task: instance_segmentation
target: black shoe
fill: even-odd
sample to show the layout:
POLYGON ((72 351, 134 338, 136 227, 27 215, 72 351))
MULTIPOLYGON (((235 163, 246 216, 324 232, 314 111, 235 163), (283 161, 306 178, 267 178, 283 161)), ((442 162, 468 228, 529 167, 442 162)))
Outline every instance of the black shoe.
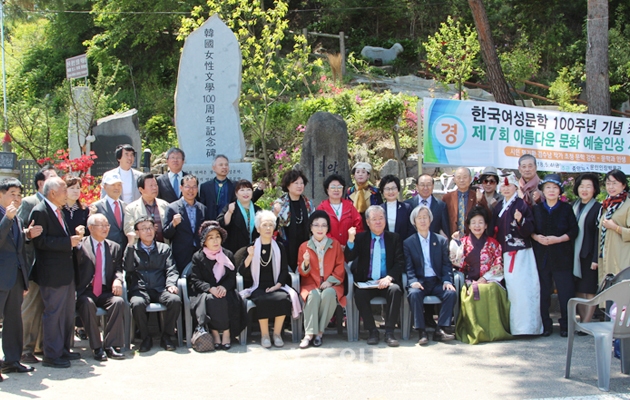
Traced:
POLYGON ((214 349, 217 351, 221 350, 221 343, 217 343, 219 342, 215 343, 214 344, 214 349))
POLYGON ((419 333, 419 337, 418 345, 424 345, 428 344, 428 338, 427 334, 425 330, 420 330, 419 333))
POLYGON ((231 349, 231 343, 226 343, 221 345, 222 350, 226 350, 226 351, 231 349))
POLYGON ((147 336, 142 342, 139 349, 139 352, 147 352, 151 350, 152 346, 153 345, 151 336, 147 336))
POLYGON ((320 336, 315 336, 312 343, 314 347, 319 347, 323 344, 322 337, 320 336))
POLYGON ((63 353, 61 357, 61 358, 69 361, 73 360, 77 360, 81 359, 81 355, 78 353, 71 352, 67 350, 64 349, 63 353))
POLYGON ((108 360, 108 358, 103 348, 101 347, 98 348, 93 350, 94 359, 97 361, 99 361, 103 362, 108 360))
POLYGON ((47 367, 58 368, 69 368, 71 365, 70 361, 67 360, 60 357, 56 359, 52 359, 44 357, 42 361, 42 365, 47 367))
POLYGON ((561 338, 562 337, 566 337, 564 338, 568 337, 568 331, 566 330, 561 330, 560 333, 561 338))
POLYGON ((28 367, 16 361, 16 362, 9 363, 5 363, 2 365, 1 372, 6 374, 7 373, 17 372, 18 373, 24 373, 33 372, 35 368, 31 367, 28 367))
POLYGON ((455 338, 456 337, 452 334, 446 333, 442 327, 440 327, 434 332, 433 337, 433 341, 447 341, 454 340, 455 338))
POLYGON ((75 328, 75 336, 79 338, 81 340, 87 340, 88 338, 88 337, 84 328, 75 328))
POLYGON ((105 353, 106 352, 108 358, 120 360, 120 359, 124 359, 126 358, 124 354, 118 350, 112 347, 109 347, 105 349, 105 353))
POLYGON ((39 363, 41 361, 32 353, 26 353, 21 355, 21 362, 29 364, 39 363))
POLYGON ((160 342, 161 347, 168 351, 172 351, 176 350, 176 348, 175 344, 171 341, 170 337, 163 335, 160 342))
POLYGON ((379 342, 379 331, 376 329, 374 329, 370 331, 369 336, 367 340, 367 344, 370 345, 377 345, 379 342))
POLYGON ((386 332, 385 335, 385 343, 390 347, 397 347, 399 346, 399 342, 396 339, 393 332, 386 332))
POLYGON ((542 334, 543 337, 549 337, 552 333, 552 329, 544 329, 544 330, 542 334))

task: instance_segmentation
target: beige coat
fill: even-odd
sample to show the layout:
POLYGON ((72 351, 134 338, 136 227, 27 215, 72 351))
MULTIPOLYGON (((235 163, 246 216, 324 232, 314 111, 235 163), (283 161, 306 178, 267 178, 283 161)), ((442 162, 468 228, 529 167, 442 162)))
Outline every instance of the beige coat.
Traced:
MULTIPOLYGON (((607 230, 604 246, 604 251, 605 259, 599 258, 598 267, 598 278, 600 283, 607 273, 616 274, 625 268, 630 266, 630 199, 627 199, 617 211, 613 214, 611 218, 617 225, 621 227, 621 235, 610 229, 607 230)), ((598 238, 598 244, 601 239, 601 221, 600 219, 600 228, 598 238)), ((605 213, 603 210, 601 220, 604 218, 605 213)))
MULTIPOLYGON (((134 231, 134 227, 135 223, 140 217, 147 216, 147 212, 142 197, 126 205, 125 209, 124 226, 124 230, 125 234, 129 233, 134 231)), ((161 221, 164 228, 164 223, 166 214, 166 210, 168 207, 169 203, 161 199, 157 198, 155 200, 157 203, 159 211, 161 221)), ((165 243, 169 245, 169 240, 164 239, 165 243)))

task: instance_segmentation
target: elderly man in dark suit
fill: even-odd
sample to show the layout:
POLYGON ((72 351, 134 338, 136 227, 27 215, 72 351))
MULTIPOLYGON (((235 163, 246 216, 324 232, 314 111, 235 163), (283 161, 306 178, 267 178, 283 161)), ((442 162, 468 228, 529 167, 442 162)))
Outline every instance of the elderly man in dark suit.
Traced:
POLYGON ((78 246, 83 235, 82 227, 77 228, 78 234, 70 232, 63 218, 61 207, 65 204, 67 195, 67 186, 61 178, 56 177, 48 179, 45 183, 43 192, 45 199, 36 206, 31 213, 31 222, 42 227, 42 234, 33 239, 36 252, 36 258, 33 270, 35 280, 39 285, 42 298, 44 303, 43 324, 44 366, 59 368, 70 368, 70 360, 80 359, 80 354, 70 352, 74 325, 75 297, 75 289, 73 259, 73 247, 78 246))
POLYGON ((416 187, 417 195, 406 201, 410 205, 412 210, 421 204, 429 207, 433 215, 433 220, 431 224, 430 231, 435 233, 444 235, 446 238, 450 238, 450 230, 448 213, 446 208, 446 204, 442 201, 433 196, 434 184, 433 178, 427 174, 422 174, 417 178, 416 187))
POLYGON ((442 199, 446 204, 447 211, 449 219, 449 226, 451 235, 459 231, 459 237, 463 237, 466 233, 464 220, 472 208, 476 205, 482 205, 491 214, 485 197, 482 191, 478 189, 471 189, 472 177, 470 170, 464 167, 456 168, 454 178, 457 190, 445 194, 442 199))
POLYGON ((437 296, 442 302, 438 322, 438 327, 433 336, 434 341, 445 341, 454 339, 454 335, 446 332, 445 328, 449 327, 457 295, 453 283, 453 276, 452 265, 449 259, 448 248, 448 243, 445 238, 430 231, 430 227, 433 217, 431 211, 427 206, 422 205, 417 207, 412 211, 411 218, 417 228, 417 233, 405 240, 403 244, 409 290, 408 297, 414 320, 414 327, 420 333, 419 345, 428 344, 423 310, 424 298, 429 295, 437 296))
POLYGON ((123 189, 123 181, 119 175, 113 173, 103 177, 102 185, 105 196, 100 200, 92 204, 90 208, 91 214, 98 213, 105 215, 110 225, 109 233, 107 239, 119 244, 123 249, 127 244, 127 238, 124 231, 125 219, 125 212, 126 204, 120 199, 123 189))
POLYGON ((178 295, 177 280, 179 276, 174 264, 171 249, 168 245, 155 241, 155 231, 154 220, 149 217, 141 217, 135 224, 135 232, 127 234, 129 243, 126 249, 124 259, 124 268, 127 273, 127 279, 130 302, 134 320, 139 330, 142 341, 139 351, 144 353, 152 348, 152 339, 149 333, 146 307, 152 302, 158 302, 168 308, 164 314, 164 324, 162 328, 161 345, 165 350, 175 350, 176 346, 172 339, 175 334, 176 323, 182 306, 181 300, 178 295), (134 246, 135 238, 139 238, 138 242, 134 246))
MULTIPOLYGON (((30 269, 26 262, 24 246, 26 238, 31 239, 41 234, 41 227, 30 226, 25 231, 20 220, 16 216, 20 203, 22 186, 20 181, 14 178, 0 180, 0 316, 3 320, 2 341, 2 348, 4 355, 2 366, 2 373, 17 372, 30 372, 35 369, 20 364, 23 342, 23 332, 21 310, 24 291, 28 289, 29 282, 28 277, 30 269)), ((0 374, 0 382, 3 378, 0 374)))
POLYGON ((94 356, 97 361, 106 361, 110 358, 115 359, 125 359, 124 355, 119 350, 124 344, 124 329, 123 318, 126 305, 122 297, 123 270, 122 265, 122 250, 118 244, 106 239, 111 225, 103 214, 93 214, 88 219, 87 223, 92 236, 83 238, 76 251, 76 266, 75 271, 77 300, 76 304, 78 313, 85 327, 94 356), (97 307, 103 308, 107 311, 108 317, 107 323, 104 327, 104 341, 102 341, 98 325, 97 307))
POLYGON ((177 201, 181 196, 180 186, 182 177, 188 174, 182 170, 185 159, 185 154, 180 148, 172 147, 166 152, 166 159, 168 168, 168 172, 157 177, 158 191, 157 197, 169 203, 177 201))
POLYGON ((348 230, 349 237, 344 253, 347 262, 352 262, 351 268, 355 282, 373 282, 375 286, 371 288, 355 288, 354 299, 365 327, 369 332, 368 345, 376 345, 379 341, 379 333, 371 309, 370 302, 372 298, 383 295, 387 300, 385 323, 385 343, 391 347, 397 347, 399 344, 394 335, 394 328, 399 316, 402 297, 402 275, 405 264, 401 241, 399 235, 385 230, 386 221, 385 212, 380 206, 374 205, 367 209, 365 214, 369 231, 357 234, 354 226, 348 230))
POLYGON ((201 246, 199 232, 199 228, 204 221, 208 220, 206 207, 195 199, 199 190, 197 186, 198 182, 196 176, 189 174, 182 179, 182 184, 180 188, 184 197, 169 205, 167 209, 164 224, 163 234, 164 238, 169 239, 172 247, 176 266, 180 274, 191 261, 194 253, 199 250, 201 246))
MULTIPOLYGON (((43 334, 42 325, 43 303, 39 289, 39 285, 30 276, 29 289, 22 304, 22 317, 24 337, 23 342, 24 346, 21 361, 27 363, 39 363, 38 358, 33 354, 43 351, 42 347, 43 334)), ((36 193, 23 199, 18 210, 17 215, 24 226, 28 225, 31 211, 38 203, 44 199, 43 190, 45 180, 58 176, 52 165, 47 165, 37 172, 34 178, 36 193)), ((35 250, 31 241, 25 244, 26 256, 26 263, 30 274, 35 257, 35 250)))

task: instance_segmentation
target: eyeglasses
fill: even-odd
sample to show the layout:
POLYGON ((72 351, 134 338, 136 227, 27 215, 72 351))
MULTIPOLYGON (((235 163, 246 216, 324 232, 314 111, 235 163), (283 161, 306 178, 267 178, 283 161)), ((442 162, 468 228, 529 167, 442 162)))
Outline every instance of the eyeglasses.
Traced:
POLYGON ((343 189, 343 186, 339 185, 340 186, 329 186, 329 189, 334 190, 339 190, 343 189))
POLYGON ((313 224, 312 227, 317 228, 326 228, 329 226, 326 224, 313 224))
POLYGON ((398 188, 394 186, 395 187, 386 187, 385 186, 384 191, 388 192, 387 191, 393 192, 394 191, 398 191, 398 188))
POLYGON ((110 228, 111 225, 109 224, 98 225, 94 224, 96 225, 91 225, 90 227, 108 228, 110 228))
POLYGON ((492 179, 485 179, 484 178, 483 183, 488 184, 497 184, 497 181, 492 179))

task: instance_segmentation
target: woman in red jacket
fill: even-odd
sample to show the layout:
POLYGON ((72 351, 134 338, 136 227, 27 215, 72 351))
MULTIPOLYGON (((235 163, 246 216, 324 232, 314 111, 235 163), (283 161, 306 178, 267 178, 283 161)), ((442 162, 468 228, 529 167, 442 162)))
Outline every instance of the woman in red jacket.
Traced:
POLYGON ((323 184, 324 189, 328 196, 328 199, 323 201, 317 208, 317 210, 324 210, 328 215, 330 220, 328 237, 337 240, 344 248, 348 239, 348 228, 355 227, 358 233, 363 231, 363 224, 361 216, 351 201, 343 198, 346 184, 344 179, 339 175, 334 174, 327 177, 323 184))

